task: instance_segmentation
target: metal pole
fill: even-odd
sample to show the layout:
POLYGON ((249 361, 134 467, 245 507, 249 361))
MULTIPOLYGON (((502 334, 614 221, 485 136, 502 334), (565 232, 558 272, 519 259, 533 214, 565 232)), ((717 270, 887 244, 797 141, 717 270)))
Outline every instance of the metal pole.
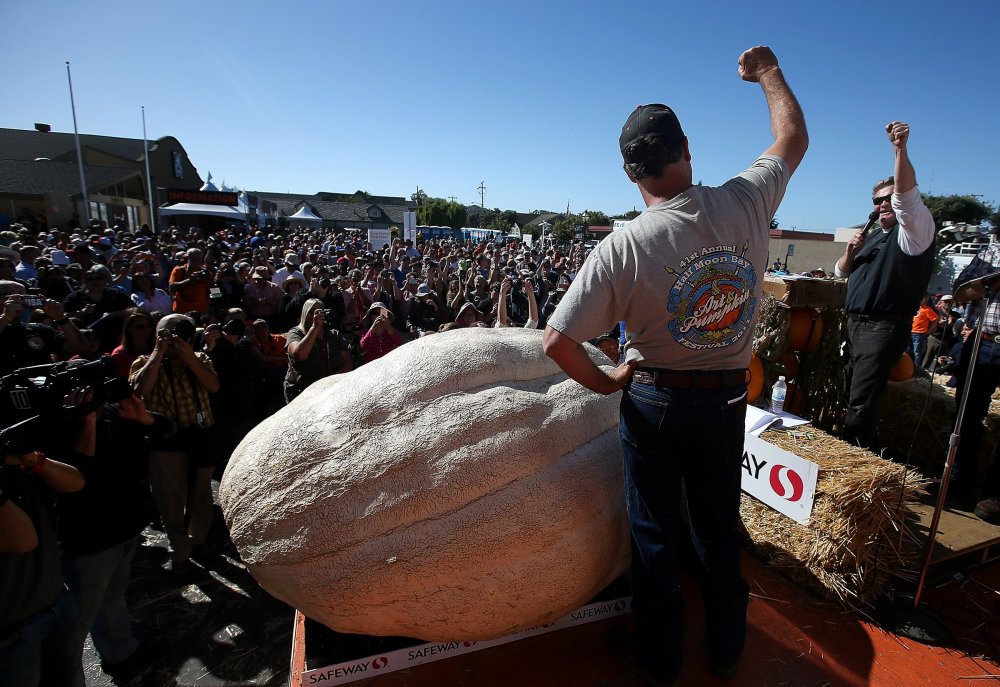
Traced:
MULTIPOLYGON (((954 429, 949 440, 949 449, 945 464, 937 501, 929 530, 924 558, 914 596, 913 603, 913 609, 918 608, 932 556, 941 514, 943 510, 951 474, 960 441, 960 432, 982 337, 982 316, 977 327, 966 373, 966 377, 962 395, 958 408, 954 429)), ((984 286, 983 302, 988 303, 991 296, 991 290, 990 286, 984 286)))
POLYGON ((153 202, 153 191, 152 182, 150 174, 149 155, 144 106, 141 106, 142 114, 145 166, 150 212, 150 226, 153 236, 156 236, 156 231, 155 216, 158 208, 153 202))
POLYGON ((85 179, 81 146, 79 137, 71 77, 70 62, 66 60, 67 73, 71 103, 75 139, 82 193, 83 197, 84 216, 88 228, 90 224, 90 216, 89 199, 85 179))

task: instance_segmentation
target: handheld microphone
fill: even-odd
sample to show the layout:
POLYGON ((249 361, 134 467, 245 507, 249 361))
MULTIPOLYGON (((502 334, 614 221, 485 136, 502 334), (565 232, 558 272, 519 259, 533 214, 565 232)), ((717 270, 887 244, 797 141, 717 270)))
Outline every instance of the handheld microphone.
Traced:
POLYGON ((874 225, 878 219, 880 212, 877 210, 870 213, 868 220, 861 233, 862 237, 862 244, 867 238, 869 233, 874 225))

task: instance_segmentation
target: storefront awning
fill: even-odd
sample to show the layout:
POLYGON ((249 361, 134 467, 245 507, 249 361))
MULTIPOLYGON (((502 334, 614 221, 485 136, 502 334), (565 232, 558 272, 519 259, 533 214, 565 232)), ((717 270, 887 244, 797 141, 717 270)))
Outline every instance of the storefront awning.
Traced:
POLYGON ((230 206, 197 204, 189 203, 177 203, 172 205, 159 208, 159 212, 163 216, 178 215, 194 215, 223 217, 236 220, 246 221, 246 215, 235 208, 230 206))

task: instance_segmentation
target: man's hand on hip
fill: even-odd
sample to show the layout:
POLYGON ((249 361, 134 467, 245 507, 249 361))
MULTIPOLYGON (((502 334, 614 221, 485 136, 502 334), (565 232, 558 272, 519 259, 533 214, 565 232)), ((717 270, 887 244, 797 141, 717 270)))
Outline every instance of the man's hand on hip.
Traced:
POLYGON ((738 73, 741 79, 750 82, 759 82, 763 75, 779 68, 778 62, 776 57, 769 47, 763 46, 756 46, 743 52, 738 61, 738 73))

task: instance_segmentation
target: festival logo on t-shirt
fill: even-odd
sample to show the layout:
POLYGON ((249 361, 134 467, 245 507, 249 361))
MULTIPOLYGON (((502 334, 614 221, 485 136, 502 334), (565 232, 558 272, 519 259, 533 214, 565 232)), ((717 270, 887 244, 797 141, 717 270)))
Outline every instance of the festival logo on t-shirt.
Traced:
POLYGON ((669 332, 678 343, 695 350, 719 348, 732 345, 748 334, 757 303, 753 294, 757 279, 753 265, 744 257, 750 244, 745 243, 740 251, 735 245, 718 245, 704 248, 684 259, 677 269, 664 267, 669 273, 677 276, 669 294, 667 306, 673 316, 669 324, 669 332))

